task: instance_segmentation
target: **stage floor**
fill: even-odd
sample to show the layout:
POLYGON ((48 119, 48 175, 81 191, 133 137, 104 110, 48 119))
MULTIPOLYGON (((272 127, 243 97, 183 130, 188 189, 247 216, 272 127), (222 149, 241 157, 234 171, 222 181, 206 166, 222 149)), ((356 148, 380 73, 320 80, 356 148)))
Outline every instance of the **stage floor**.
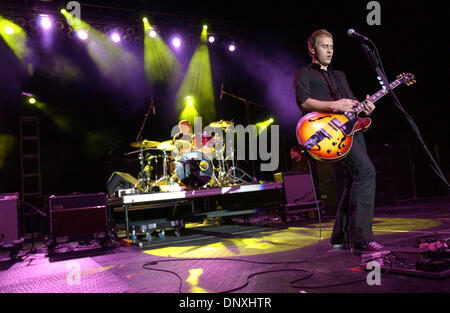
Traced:
MULTIPOLYGON (((353 255, 348 251, 329 250, 329 239, 333 224, 333 218, 323 216, 321 226, 317 218, 310 213, 298 215, 296 219, 283 223, 277 215, 266 212, 248 216, 247 220, 242 216, 234 218, 226 224, 187 224, 180 237, 167 233, 165 238, 155 238, 144 249, 136 246, 112 248, 97 255, 88 251, 84 257, 74 254, 70 259, 50 262, 44 246, 38 247, 38 253, 28 255, 19 262, 0 262, 0 292, 7 293, 204 293, 231 292, 250 293, 449 293, 449 278, 435 278, 419 277, 391 272, 381 273, 379 285, 369 285, 366 280, 368 273, 361 265, 361 257, 353 255)), ((450 235, 450 197, 437 197, 417 200, 376 208, 373 230, 377 241, 393 249, 413 247, 420 239, 448 239, 450 235)))

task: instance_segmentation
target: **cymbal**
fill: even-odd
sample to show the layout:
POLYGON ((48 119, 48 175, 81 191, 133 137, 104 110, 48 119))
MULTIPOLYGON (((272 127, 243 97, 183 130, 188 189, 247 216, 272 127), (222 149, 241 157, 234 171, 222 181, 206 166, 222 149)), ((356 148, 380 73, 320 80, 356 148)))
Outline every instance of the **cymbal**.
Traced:
MULTIPOLYGON (((157 147, 160 142, 156 141, 145 140, 145 138, 142 142, 142 147, 147 148, 152 148, 157 147)), ((131 147, 139 148, 140 147, 140 143, 139 141, 135 141, 130 144, 131 147)))
POLYGON ((186 140, 174 140, 176 141, 170 140, 166 140, 168 141, 161 142, 157 147, 158 149, 167 151, 171 151, 176 147, 185 147, 185 148, 190 146, 190 141, 186 140))
POLYGON ((234 125, 234 122, 230 121, 225 121, 221 120, 219 121, 213 122, 208 125, 214 128, 226 128, 234 125))

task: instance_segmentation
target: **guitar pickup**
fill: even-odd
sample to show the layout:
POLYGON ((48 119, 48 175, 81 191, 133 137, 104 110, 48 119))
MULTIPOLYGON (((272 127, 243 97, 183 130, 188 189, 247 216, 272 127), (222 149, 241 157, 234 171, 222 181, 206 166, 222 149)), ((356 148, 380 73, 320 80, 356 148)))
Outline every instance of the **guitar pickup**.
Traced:
POLYGON ((335 118, 331 120, 329 124, 331 126, 334 128, 337 127, 338 129, 342 129, 340 128, 343 127, 343 123, 341 122, 336 118, 335 118))
POLYGON ((303 145, 305 148, 305 149, 309 150, 320 142, 325 138, 331 139, 332 137, 331 135, 322 128, 321 129, 315 132, 303 145))
POLYGON ((330 121, 329 125, 334 128, 333 125, 341 130, 344 134, 344 135, 348 136, 349 135, 348 131, 348 127, 345 125, 348 123, 344 124, 337 119, 335 117, 334 119, 330 121))

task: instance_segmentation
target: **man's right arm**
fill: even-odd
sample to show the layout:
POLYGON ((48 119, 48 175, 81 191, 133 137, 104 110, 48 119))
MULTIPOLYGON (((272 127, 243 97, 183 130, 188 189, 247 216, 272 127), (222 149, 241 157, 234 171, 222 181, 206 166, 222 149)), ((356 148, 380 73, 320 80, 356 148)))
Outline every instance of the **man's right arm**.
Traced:
POLYGON ((339 100, 333 101, 322 101, 311 98, 307 98, 303 103, 301 103, 300 107, 303 112, 329 112, 340 113, 349 112, 353 111, 354 106, 358 104, 358 101, 344 98, 339 100))

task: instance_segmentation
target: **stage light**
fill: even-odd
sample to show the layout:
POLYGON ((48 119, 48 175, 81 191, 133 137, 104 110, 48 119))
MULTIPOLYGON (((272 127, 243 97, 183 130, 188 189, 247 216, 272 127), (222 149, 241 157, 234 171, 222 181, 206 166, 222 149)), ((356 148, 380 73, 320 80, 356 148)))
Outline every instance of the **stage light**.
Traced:
POLYGON ((267 129, 269 125, 270 125, 275 121, 273 120, 275 119, 271 118, 267 120, 262 122, 256 123, 255 125, 257 129, 258 135, 263 131, 267 129))
POLYGON ((236 46, 234 44, 230 44, 228 48, 230 52, 234 52, 236 50, 236 46))
POLYGON ((172 44, 175 48, 179 48, 181 45, 181 39, 179 37, 175 37, 172 41, 172 44))
POLYGON ((35 104, 36 103, 36 99, 32 97, 30 98, 28 99, 30 100, 28 100, 30 104, 35 104))
POLYGON ((88 35, 86 31, 84 30, 80 30, 77 32, 77 36, 82 40, 86 40, 88 37, 88 35))
POLYGON ((115 32, 111 34, 110 37, 113 42, 117 43, 121 41, 121 38, 119 34, 115 32))
POLYGON ((185 96, 185 101, 187 106, 192 106, 194 104, 194 100, 192 96, 187 96, 186 98, 185 96))
POLYGON ((8 25, 5 29, 6 34, 12 34, 14 31, 13 27, 9 26, 8 25))
POLYGON ((157 34, 155 30, 150 30, 149 35, 151 38, 155 38, 157 34))
POLYGON ((46 29, 50 29, 52 25, 51 21, 49 17, 45 15, 42 15, 40 18, 40 24, 42 28, 46 29))
POLYGON ((203 29, 206 30, 207 30, 208 26, 207 25, 203 25, 203 29))
POLYGON ((64 9, 60 9, 62 10, 60 11, 62 14, 66 14, 68 12, 64 9))
POLYGON ((180 120, 188 120, 193 126, 194 120, 194 118, 199 115, 194 105, 194 98, 191 96, 186 96, 188 97, 184 97, 184 102, 185 104, 183 108, 182 107, 182 112, 180 116, 180 120))
POLYGON ((143 21, 144 23, 148 23, 148 19, 145 17, 144 16, 143 21))
POLYGON ((208 40, 211 44, 212 43, 215 41, 215 37, 213 36, 209 36, 208 40))

